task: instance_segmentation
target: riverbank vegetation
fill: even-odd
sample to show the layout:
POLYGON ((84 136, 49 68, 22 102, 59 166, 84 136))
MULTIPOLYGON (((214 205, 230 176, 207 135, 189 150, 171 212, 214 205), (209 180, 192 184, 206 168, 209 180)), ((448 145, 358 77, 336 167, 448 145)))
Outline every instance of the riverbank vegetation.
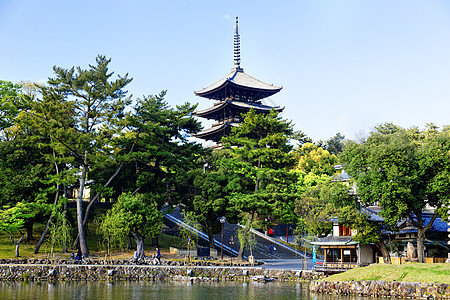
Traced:
POLYGON ((361 268, 357 268, 338 274, 333 275, 322 280, 330 282, 341 281, 371 281, 375 280, 380 281, 412 282, 435 283, 444 283, 448 284, 450 281, 450 264, 442 263, 429 264, 425 263, 409 263, 405 264, 399 265, 375 264, 361 268))

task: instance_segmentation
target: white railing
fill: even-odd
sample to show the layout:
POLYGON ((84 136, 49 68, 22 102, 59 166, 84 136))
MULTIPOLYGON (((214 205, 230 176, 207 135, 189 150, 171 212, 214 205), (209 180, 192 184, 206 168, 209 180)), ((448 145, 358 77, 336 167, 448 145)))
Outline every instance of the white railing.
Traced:
MULTIPOLYGON (((275 245, 286 249, 304 258, 305 258, 305 254, 304 253, 299 251, 272 238, 256 230, 251 228, 250 231, 254 234, 273 243, 275 245)), ((239 226, 244 227, 243 225, 238 224, 239 226)))
MULTIPOLYGON (((197 235, 201 238, 207 241, 209 241, 208 235, 202 232, 187 224, 175 217, 169 214, 165 214, 164 217, 173 222, 179 226, 181 226, 187 229, 197 235)), ((230 253, 235 256, 237 256, 239 252, 235 250, 228 246, 224 244, 223 245, 223 249, 229 253, 230 253)), ((222 246, 221 242, 216 240, 217 239, 213 239, 214 245, 215 246, 221 248, 222 246)))

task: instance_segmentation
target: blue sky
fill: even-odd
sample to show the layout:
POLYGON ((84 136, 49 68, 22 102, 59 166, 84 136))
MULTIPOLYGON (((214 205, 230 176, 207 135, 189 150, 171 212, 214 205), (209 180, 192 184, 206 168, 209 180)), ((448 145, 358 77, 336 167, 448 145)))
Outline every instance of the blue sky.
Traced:
POLYGON ((325 140, 340 132, 352 140, 368 133, 375 125, 386 122, 393 122, 404 127, 417 126, 422 129, 426 123, 433 122, 440 126, 450 124, 450 1, 438 0, 364 0, 228 1, 183 1, 179 0, 149 1, 130 0, 126 1, 62 1, 0 0, 0 79, 16 82, 23 80, 44 81, 53 75, 52 66, 64 67, 80 66, 86 69, 99 53, 112 58, 111 70, 118 74, 128 73, 134 79, 127 89, 135 98, 168 90, 166 100, 172 105, 188 102, 199 103, 199 110, 212 106, 212 101, 194 96, 193 91, 207 86, 228 74, 233 66, 233 29, 235 16, 239 16, 241 40, 241 64, 245 72, 263 81, 283 87, 281 92, 271 97, 270 102, 285 106, 283 117, 293 121, 296 130, 302 130, 315 140, 325 140))

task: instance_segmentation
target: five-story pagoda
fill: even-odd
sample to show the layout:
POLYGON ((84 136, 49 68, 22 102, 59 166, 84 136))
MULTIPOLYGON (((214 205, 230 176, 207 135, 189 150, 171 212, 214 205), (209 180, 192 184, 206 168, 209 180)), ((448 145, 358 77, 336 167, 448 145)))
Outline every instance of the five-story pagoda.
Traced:
POLYGON ((237 127, 242 120, 241 114, 247 113, 252 108, 258 113, 267 113, 274 109, 281 112, 284 108, 279 106, 271 106, 262 104, 261 100, 270 96, 280 91, 282 87, 277 87, 263 82, 245 73, 240 66, 240 38, 238 30, 238 19, 236 16, 236 21, 234 39, 234 64, 235 66, 229 74, 215 83, 201 90, 195 91, 195 95, 218 101, 213 106, 207 109, 196 112, 196 116, 217 121, 212 127, 196 134, 195 137, 219 143, 222 137, 230 133, 232 125, 237 127))

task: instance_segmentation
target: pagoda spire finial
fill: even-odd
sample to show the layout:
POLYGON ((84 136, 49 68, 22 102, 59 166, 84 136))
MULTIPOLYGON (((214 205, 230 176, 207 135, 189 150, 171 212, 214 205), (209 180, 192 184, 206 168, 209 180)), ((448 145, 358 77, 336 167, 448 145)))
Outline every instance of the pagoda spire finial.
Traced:
POLYGON ((236 68, 240 68, 240 39, 238 27, 238 18, 236 15, 236 23, 234 29, 235 33, 234 34, 234 64, 236 68))

